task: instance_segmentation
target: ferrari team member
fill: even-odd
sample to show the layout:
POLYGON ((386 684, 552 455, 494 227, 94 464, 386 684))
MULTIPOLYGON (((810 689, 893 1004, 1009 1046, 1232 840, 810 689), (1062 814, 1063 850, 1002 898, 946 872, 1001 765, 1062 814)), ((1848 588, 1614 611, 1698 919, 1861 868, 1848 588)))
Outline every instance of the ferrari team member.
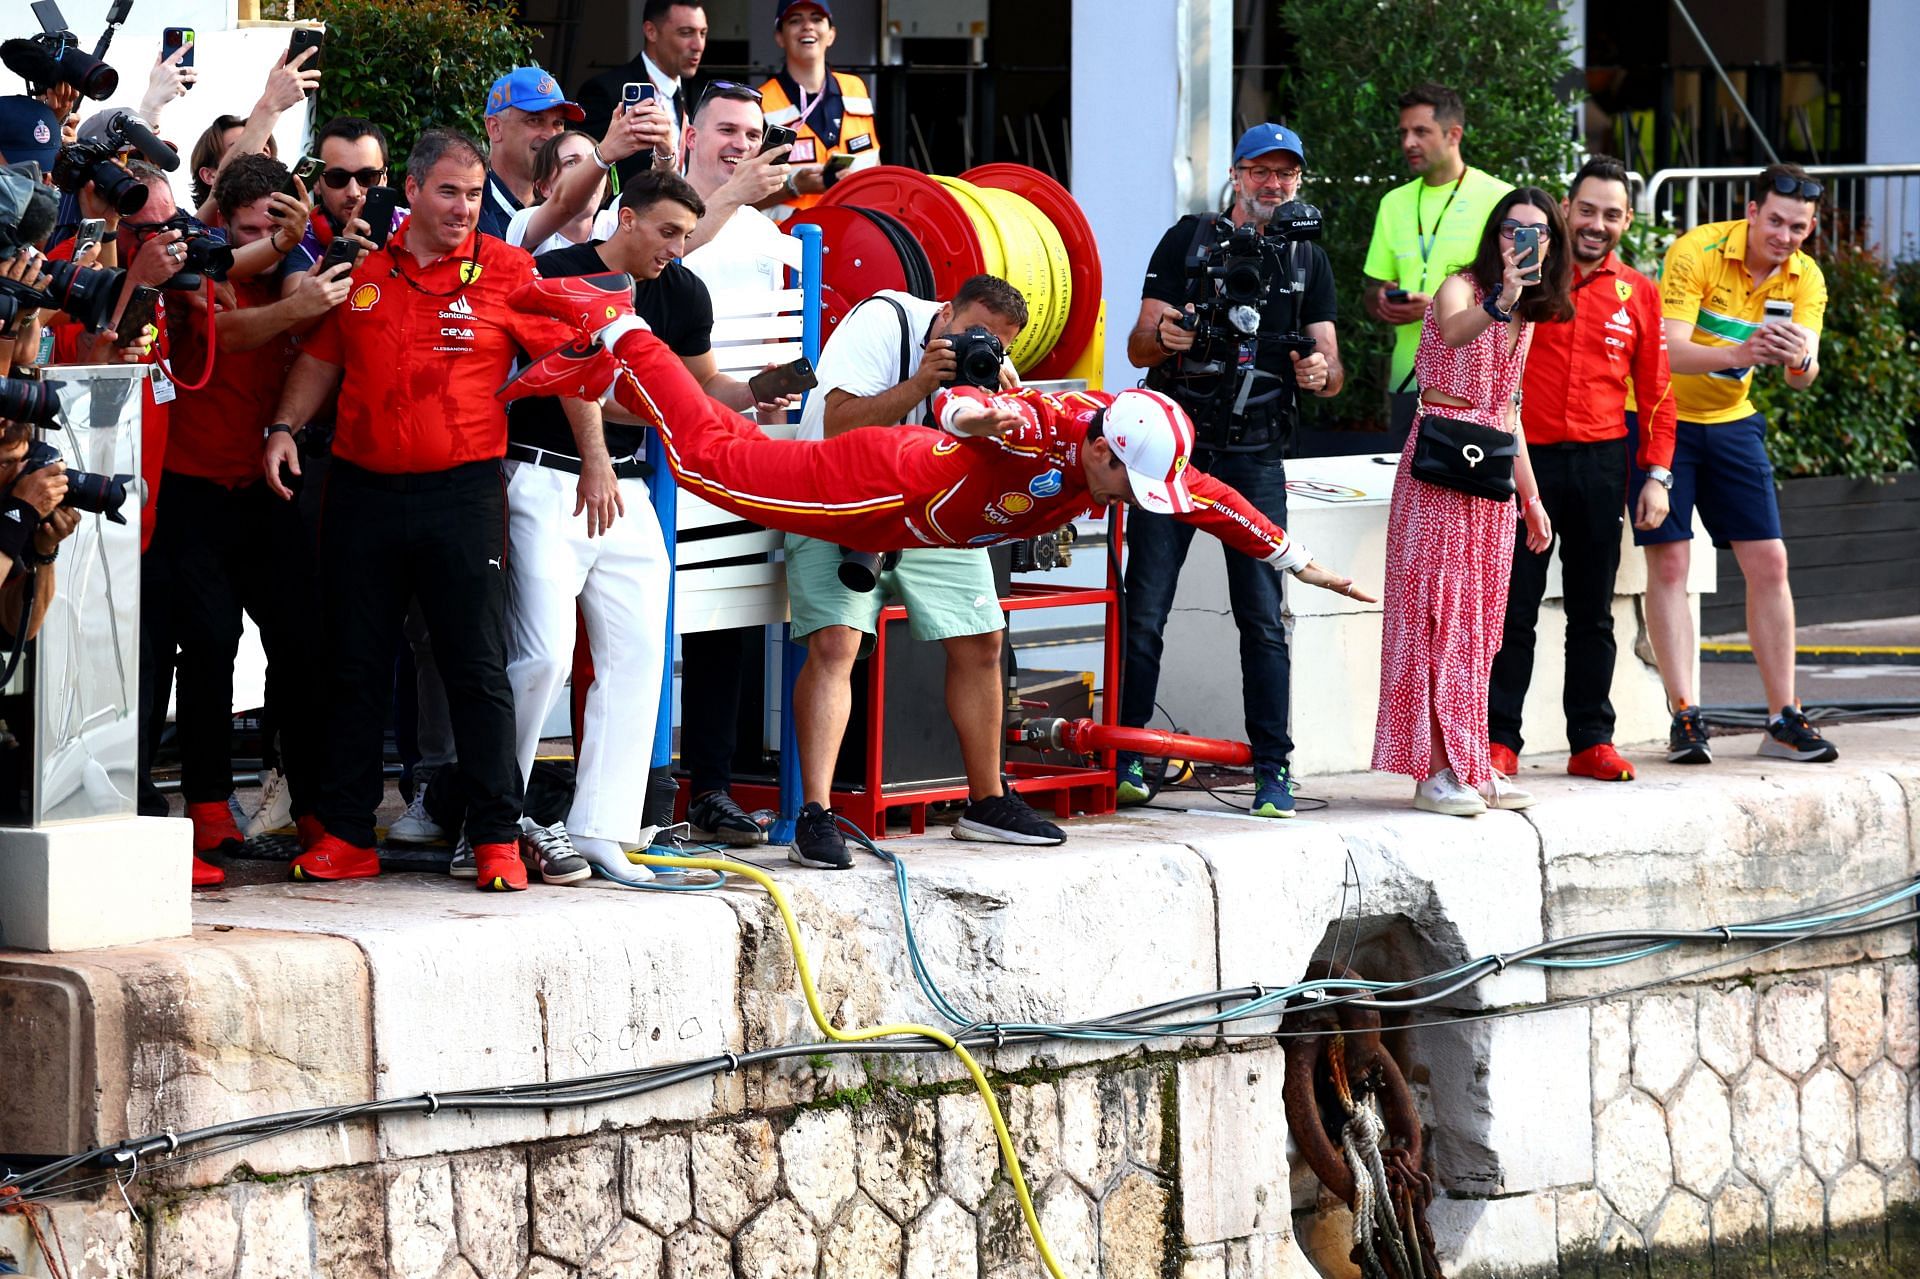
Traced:
POLYGON ((300 471, 295 435, 339 389, 332 467, 324 500, 319 562, 328 662, 326 745, 315 807, 325 833, 292 864, 297 879, 364 878, 380 873, 372 819, 381 795, 380 745, 392 681, 392 659, 410 598, 421 606, 446 689, 467 803, 465 825, 481 889, 522 889, 528 881, 518 848, 522 784, 515 754, 514 708, 505 669, 507 520, 500 465, 507 443, 506 413, 487 393, 504 381, 518 350, 546 351, 570 335, 566 327, 508 305, 512 294, 535 276, 529 255, 475 229, 488 180, 484 155, 473 141, 451 130, 423 131, 409 158, 405 193, 412 213, 385 246, 360 261, 346 305, 327 315, 292 368, 262 456, 267 482, 282 498, 292 498, 280 470, 300 471))
POLYGON ((553 394, 590 400, 608 394, 626 412, 658 428, 669 463, 680 482, 720 507, 773 528, 821 538, 858 550, 889 551, 917 545, 980 546, 1022 540, 1115 502, 1129 502, 1191 522, 1238 550, 1315 585, 1369 601, 1348 579, 1323 567, 1230 487, 1191 468, 1193 426, 1170 398, 1153 391, 1050 394, 1024 390, 992 395, 961 386, 937 393, 932 412, 941 429, 901 426, 813 441, 769 439, 746 419, 712 402, 670 349, 632 315, 628 276, 534 281, 514 294, 515 307, 565 320, 600 342, 580 341, 536 361, 500 391, 504 399, 553 394))
MULTIPOLYGON (((1563 702, 1571 754, 1568 773, 1602 780, 1631 781, 1635 770, 1612 746, 1615 717, 1609 696, 1616 658, 1612 605, 1628 491, 1629 430, 1638 430, 1637 465, 1645 477, 1632 515, 1636 529, 1655 529, 1666 519, 1675 435, 1675 413, 1658 286, 1616 258, 1614 251, 1632 219, 1626 168, 1612 157, 1594 156, 1578 172, 1562 205, 1572 243, 1574 317, 1571 323, 1535 325, 1523 383, 1527 448, 1562 561, 1567 650, 1563 702), (1627 410, 1629 380, 1643 413, 1627 410)), ((1536 624, 1552 551, 1530 552, 1523 529, 1517 533, 1502 645, 1492 667, 1489 706, 1491 753, 1495 770, 1511 777, 1522 745, 1521 711, 1532 674, 1536 624)))

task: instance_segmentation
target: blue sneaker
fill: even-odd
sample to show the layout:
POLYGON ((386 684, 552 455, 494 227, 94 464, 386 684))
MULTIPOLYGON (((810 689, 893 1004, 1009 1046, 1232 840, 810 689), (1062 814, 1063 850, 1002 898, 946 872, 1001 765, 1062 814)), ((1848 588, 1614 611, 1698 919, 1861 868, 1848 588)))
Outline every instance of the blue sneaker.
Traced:
POLYGON ((1255 770, 1257 783, 1252 812, 1256 816, 1275 818, 1290 818, 1296 815, 1292 780, 1288 769, 1284 767, 1276 769, 1262 767, 1255 770))
POLYGON ((1146 780, 1143 760, 1137 756, 1121 754, 1117 759, 1116 772, 1117 780, 1117 802, 1119 806, 1133 806, 1147 803, 1151 797, 1146 780))

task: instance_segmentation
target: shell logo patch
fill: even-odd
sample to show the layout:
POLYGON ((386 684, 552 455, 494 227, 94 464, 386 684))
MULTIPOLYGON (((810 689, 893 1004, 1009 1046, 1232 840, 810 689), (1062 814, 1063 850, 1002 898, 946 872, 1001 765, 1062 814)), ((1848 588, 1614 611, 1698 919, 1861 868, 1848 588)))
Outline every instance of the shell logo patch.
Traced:
POLYGON ((1615 280, 1616 292, 1620 301, 1624 303, 1630 299, 1634 291, 1632 284, 1624 280, 1615 280))
POLYGON ((349 304, 351 309, 357 312, 364 312, 376 304, 380 296, 380 291, 377 285, 365 282, 350 295, 349 304))
POLYGON ((459 276, 463 284, 472 284, 483 274, 483 267, 476 261, 468 261, 460 265, 459 276))
POLYGON ((1000 498, 999 506, 1010 515, 1018 516, 1032 509, 1034 504, 1032 498, 1023 493, 1006 493, 1000 498))

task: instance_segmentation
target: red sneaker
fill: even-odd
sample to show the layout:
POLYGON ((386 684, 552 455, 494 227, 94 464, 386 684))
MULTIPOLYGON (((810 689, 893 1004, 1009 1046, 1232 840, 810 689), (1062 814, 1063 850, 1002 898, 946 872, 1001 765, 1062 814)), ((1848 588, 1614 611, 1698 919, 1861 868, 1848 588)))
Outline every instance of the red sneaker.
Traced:
POLYGON ((1611 743, 1600 743, 1570 756, 1567 767, 1568 774, 1606 781, 1631 781, 1636 775, 1633 765, 1620 756, 1611 743))
POLYGON ((528 888, 528 879, 517 841, 511 842, 475 844, 474 851, 477 873, 477 887, 484 891, 519 891, 528 888))
POLYGON ((222 887, 225 881, 225 874, 221 868, 203 860, 197 854, 192 857, 191 884, 194 889, 222 887))
POLYGON ((537 278, 519 287, 508 297, 509 305, 519 312, 551 317, 574 328, 584 337, 590 338, 616 319, 634 314, 633 299, 634 279, 623 272, 596 275, 544 278, 537 278))
POLYGON ((296 817, 295 824, 299 844, 303 852, 312 849, 325 835, 324 827, 315 815, 309 814, 296 817))
POLYGON ((193 826, 193 851, 196 856, 207 853, 225 853, 242 846, 244 839, 235 822, 229 804, 223 800, 218 802, 190 803, 186 805, 187 815, 193 826))
POLYGON ((598 402, 614 382, 619 370, 618 361, 612 354, 590 339, 582 338, 533 361, 508 379, 494 394, 503 404, 530 396, 539 397, 559 396, 598 402))
POLYGON ((381 872, 377 849, 355 846, 333 835, 323 833, 305 852, 293 859, 290 872, 295 880, 340 880, 375 877, 381 872))
POLYGON ((1491 742, 1490 747, 1491 764, 1495 771, 1509 778, 1517 774, 1518 766, 1517 754, 1514 749, 1498 742, 1491 742))

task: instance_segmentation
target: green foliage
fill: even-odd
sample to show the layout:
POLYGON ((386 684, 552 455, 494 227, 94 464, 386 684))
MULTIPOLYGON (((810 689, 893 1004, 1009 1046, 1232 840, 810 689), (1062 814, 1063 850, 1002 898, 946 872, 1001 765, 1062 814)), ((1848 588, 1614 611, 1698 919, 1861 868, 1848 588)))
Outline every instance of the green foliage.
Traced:
POLYGON ((1757 369, 1752 389, 1752 401, 1768 417, 1768 450, 1777 470, 1786 475, 1865 477, 1913 468, 1915 454, 1908 434, 1920 420, 1920 335, 1902 322, 1901 300, 1893 277, 1872 250, 1841 244, 1817 252, 1830 294, 1820 346, 1820 374, 1805 392, 1788 389, 1780 369, 1757 369))
POLYGON ((1569 96, 1562 88, 1575 83, 1558 0, 1285 0, 1281 18, 1296 43, 1300 69, 1284 88, 1295 109, 1289 123, 1299 131, 1308 150, 1309 183, 1302 197, 1320 205, 1328 221, 1325 242, 1339 293, 1340 343, 1349 378, 1342 396, 1314 404, 1325 413, 1350 421, 1385 420, 1384 384, 1393 331, 1368 317, 1361 306, 1362 267, 1380 195, 1409 178, 1397 145, 1398 97, 1417 82, 1436 81, 1457 89, 1466 101, 1467 117, 1462 152, 1468 163, 1518 185, 1535 184, 1557 193, 1575 166, 1569 96))
POLYGON ((414 137, 428 127, 453 127, 484 143, 484 108, 492 82, 512 67, 530 63, 532 30, 516 23, 513 0, 298 0, 298 17, 327 22, 324 73, 316 107, 316 121, 340 115, 364 116, 386 129, 393 144, 393 180, 397 180, 414 137))

